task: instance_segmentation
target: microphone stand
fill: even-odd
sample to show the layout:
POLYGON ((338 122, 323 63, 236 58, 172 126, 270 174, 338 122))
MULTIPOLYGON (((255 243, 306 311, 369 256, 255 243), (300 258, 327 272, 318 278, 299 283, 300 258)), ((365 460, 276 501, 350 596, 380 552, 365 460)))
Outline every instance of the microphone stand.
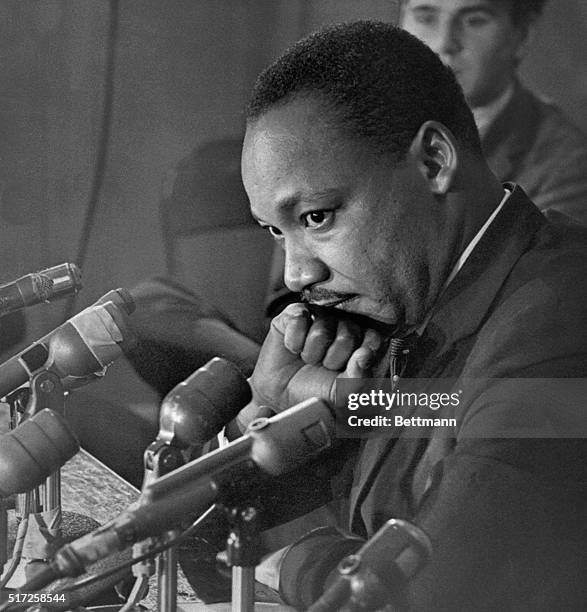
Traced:
MULTIPOLYGON (((65 392, 60 378, 54 373, 44 370, 32 375, 29 382, 29 389, 19 389, 11 394, 6 398, 11 410, 11 427, 15 428, 23 421, 34 416, 45 408, 49 408, 61 416, 64 416, 65 392)), ((53 513, 50 528, 56 539, 61 536, 62 519, 61 506, 61 485, 60 470, 57 470, 47 478, 44 484, 38 488, 16 496, 16 511, 24 527, 28 528, 30 516, 41 513, 53 513)), ((22 543, 26 536, 19 527, 20 546, 14 550, 10 564, 2 580, 2 585, 6 584, 14 573, 22 557, 22 543)), ((43 535, 43 540, 37 539, 33 548, 39 551, 37 557, 29 557, 37 562, 46 563, 47 555, 44 546, 52 547, 55 542, 43 535)), ((0 539, 4 534, 3 524, 1 528, 0 539)))
MULTIPOLYGON (((10 567, 6 569, 6 573, 4 573, 4 567, 10 558, 8 552, 8 510, 12 508, 16 508, 16 496, 11 499, 0 498, 0 589, 7 583, 16 568, 16 564, 12 562, 10 567)), ((12 394, 6 398, 6 403, 9 405, 10 413, 9 429, 13 430, 16 426, 17 406, 23 395, 23 391, 28 398, 28 389, 24 390, 20 390, 12 394)))
POLYGON ((255 568, 260 559, 259 550, 258 512, 255 507, 248 505, 243 507, 238 505, 225 508, 231 528, 227 541, 227 565, 232 568, 232 603, 231 608, 232 612, 253 612, 254 608, 255 586, 255 568))
MULTIPOLYGON (((18 546, 23 540, 25 533, 26 522, 19 525, 18 531, 14 548, 10 557, 8 556, 8 509, 7 500, 1 498, 0 502, 1 506, 0 511, 2 515, 0 519, 0 568, 2 571, 0 574, 0 590, 4 589, 14 574, 21 560, 21 556, 22 546, 18 546), (6 567, 4 566, 10 561, 6 567)), ((20 388, 9 395, 4 399, 9 406, 10 414, 10 420, 9 427, 12 431, 19 425, 19 414, 24 412, 30 394, 28 388, 20 388)), ((15 496, 13 500, 13 507, 17 515, 21 515, 27 504, 21 502, 19 509, 19 496, 15 496)))
MULTIPOLYGON (((157 555, 156 565, 158 592, 158 602, 157 609, 161 612, 177 612, 177 567, 178 563, 177 548, 173 546, 157 555)), ((164 440, 158 439, 148 446, 144 454, 144 462, 145 470, 143 484, 143 490, 154 480, 176 469, 185 462, 180 449, 164 440)), ((155 573, 152 561, 146 560, 133 566, 133 573, 136 578, 135 584, 127 601, 120 612, 131 610, 147 595, 149 577, 155 573)), ((161 538, 149 538, 133 547, 133 555, 140 556, 156 546, 161 539, 166 540, 172 539, 178 534, 176 530, 167 531, 161 538)))
MULTIPOLYGON (((50 409, 61 416, 64 416, 65 392, 60 378, 54 373, 47 371, 40 371, 31 378, 30 385, 31 395, 26 413, 29 418, 46 408, 50 409)), ((61 514, 61 470, 57 470, 49 476, 43 486, 41 501, 44 513, 58 508, 58 515, 55 527, 60 537, 62 521, 61 514)))
POLYGON ((8 559, 8 502, 0 497, 0 576, 2 575, 4 566, 8 559))

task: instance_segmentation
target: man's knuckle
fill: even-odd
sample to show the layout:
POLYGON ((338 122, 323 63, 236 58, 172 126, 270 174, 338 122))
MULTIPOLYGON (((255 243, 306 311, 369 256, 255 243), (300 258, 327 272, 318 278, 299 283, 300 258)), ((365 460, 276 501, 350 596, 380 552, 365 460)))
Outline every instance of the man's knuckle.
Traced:
POLYGON ((342 331, 337 334, 336 338, 336 342, 342 344, 354 344, 356 340, 356 335, 348 331, 342 331))
POLYGON ((284 344, 285 348, 291 352, 296 353, 299 351, 298 343, 293 340, 294 339, 288 338, 286 337, 284 340, 284 344))
POLYGON ((330 335, 334 335, 334 331, 331 324, 323 319, 319 321, 315 321, 312 325, 310 331, 317 333, 330 335))
POLYGON ((312 341, 323 341, 332 339, 332 334, 328 329, 324 328, 316 328, 311 330, 308 334, 308 339, 312 341))
POLYGON ((382 340, 379 334, 373 330, 368 330, 365 334, 364 340, 364 344, 369 347, 377 349, 381 344, 382 340))

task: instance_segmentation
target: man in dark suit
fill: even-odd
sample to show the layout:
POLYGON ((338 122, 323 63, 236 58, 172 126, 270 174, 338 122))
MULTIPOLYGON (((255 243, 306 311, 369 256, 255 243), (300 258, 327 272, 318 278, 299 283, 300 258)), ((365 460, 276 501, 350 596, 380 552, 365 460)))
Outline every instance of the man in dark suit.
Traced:
MULTIPOLYGON (((581 610, 585 601, 587 480, 586 426, 581 381, 587 373, 587 238, 582 228, 549 223, 518 186, 498 182, 484 161, 475 123, 453 75, 427 47, 408 34, 385 24, 361 22, 324 30, 293 47, 259 76, 249 106, 242 164, 243 180, 255 219, 272 234, 285 251, 285 282, 291 291, 301 293, 306 303, 290 305, 273 321, 250 380, 254 399, 238 419, 243 427, 263 404, 279 411, 313 395, 333 402, 337 383, 356 391, 369 376, 392 376, 400 391, 408 379, 428 379, 425 391, 434 391, 436 384, 463 395, 441 415, 456 419, 451 426, 426 422, 429 405, 418 406, 347 454, 342 451, 331 482, 338 509, 338 528, 369 539, 389 517, 408 519, 428 531, 434 550, 431 563, 407 586, 404 603, 412 610, 581 610), (407 354, 394 352, 398 339, 405 343, 407 354)), ((304 607, 319 594, 290 587, 310 583, 283 571, 293 571, 286 552, 279 587, 293 605, 304 607)), ((319 560, 311 537, 303 539, 313 557, 296 565, 303 577, 319 560)))
POLYGON ((501 181, 512 181, 521 185, 532 200, 542 211, 556 210, 587 225, 587 139, 563 114, 555 105, 525 88, 519 81, 517 73, 546 0, 401 0, 400 25, 431 47, 454 72, 472 110, 480 133, 483 150, 490 167, 501 181))
MULTIPOLYGON (((519 183, 540 210, 561 212, 587 225, 587 140, 568 120, 557 107, 524 88, 517 79, 517 71, 545 2, 541 0, 402 0, 400 22, 402 26, 428 44, 454 72, 472 109, 481 138, 482 147, 490 168, 500 180, 519 183)), ((168 390, 188 372, 206 363, 207 353, 194 348, 203 342, 197 332, 186 336, 179 344, 181 351, 190 353, 182 368, 176 358, 165 368, 158 367, 157 382, 163 393, 168 390)), ((158 325, 159 312, 166 307, 160 289, 146 292, 144 286, 139 290, 143 296, 135 322, 139 337, 148 341, 153 337, 152 328, 158 325)), ((283 284, 283 253, 276 248, 268 291, 267 314, 274 317, 286 305, 298 299, 283 284)), ((137 367, 142 376, 150 380, 153 369, 137 351, 137 367)), ((191 303, 194 319, 197 314, 199 297, 194 297, 191 303)), ((185 321, 178 317, 175 326, 183 325, 185 321)), ((205 338, 205 343, 212 345, 211 339, 205 338)), ((173 344, 169 337, 164 343, 173 344)))
MULTIPOLYGON (((483 152, 490 168, 501 182, 511 181, 520 184, 537 207, 547 213, 561 213, 587 226, 587 139, 556 105, 524 87, 518 79, 518 68, 525 55, 546 0, 401 0, 399 25, 425 42, 455 74, 473 114, 480 135, 483 152)), ((283 255, 276 248, 270 284, 268 304, 269 314, 277 314, 282 306, 293 299, 282 281, 283 255)))

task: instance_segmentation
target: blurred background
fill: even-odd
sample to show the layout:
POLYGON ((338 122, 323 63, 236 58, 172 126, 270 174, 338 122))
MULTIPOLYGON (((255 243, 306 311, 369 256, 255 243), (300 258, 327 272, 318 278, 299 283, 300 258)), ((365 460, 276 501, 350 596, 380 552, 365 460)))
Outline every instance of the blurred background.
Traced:
MULTIPOLYGON (((238 151, 243 130, 243 107, 256 74, 295 40, 325 24, 363 18, 396 22, 398 13, 397 0, 4 0, 0 4, 0 263, 0 283, 69 260, 82 268, 84 288, 73 304, 64 302, 27 309, 24 345, 55 327, 70 313, 88 305, 112 287, 130 287, 147 278, 172 272, 221 305, 254 335, 260 335, 261 311, 272 246, 251 224, 239 182, 238 151), (213 183, 234 188, 234 203, 219 200, 213 183), (187 225, 188 232, 199 227, 204 237, 195 244, 180 243, 187 225), (201 197, 189 198, 191 188, 202 191, 201 197)), ((587 2, 583 0, 549 1, 522 72, 523 80, 547 96, 553 96, 580 128, 587 132, 587 2)), ((9 336, 11 322, 0 320, 0 332, 9 336)), ((118 372, 109 383, 119 387, 125 375, 118 372)))
MULTIPOLYGON (((360 18, 397 20, 397 0, 37 0, 1 0, 0 5, 0 243, 1 247, 0 282, 10 281, 19 275, 70 260, 82 267, 84 288, 77 298, 76 310, 90 303, 112 287, 134 285, 142 279, 168 272, 159 207, 170 185, 169 171, 199 146, 213 140, 241 138, 243 123, 242 109, 255 75, 290 43, 324 24, 360 18)), ((543 93, 556 99, 580 127, 587 132, 587 3, 582 0, 550 1, 522 72, 524 80, 543 93)), ((28 335, 33 338, 55 326, 63 316, 64 303, 27 309, 28 335)), ((207 263, 194 259, 188 273, 195 276, 207 263)), ((217 249, 216 258, 233 257, 229 249, 217 249)), ((202 222, 213 206, 201 204, 202 222)))

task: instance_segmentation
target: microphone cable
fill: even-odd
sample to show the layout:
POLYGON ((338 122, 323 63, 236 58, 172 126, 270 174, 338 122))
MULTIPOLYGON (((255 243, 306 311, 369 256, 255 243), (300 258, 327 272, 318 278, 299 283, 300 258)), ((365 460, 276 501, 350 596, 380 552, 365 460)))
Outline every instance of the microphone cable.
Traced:
MULTIPOLYGON (((75 261, 82 270, 86 259, 91 235, 104 182, 112 122, 114 94, 115 65, 120 16, 119 0, 109 0, 109 20, 107 37, 105 45, 106 54, 104 71, 105 71, 103 94, 103 102, 100 135, 97 145, 96 160, 86 212, 83 220, 77 254, 75 261)), ((64 320, 70 318, 73 313, 76 295, 72 295, 68 300, 64 310, 64 320)))

